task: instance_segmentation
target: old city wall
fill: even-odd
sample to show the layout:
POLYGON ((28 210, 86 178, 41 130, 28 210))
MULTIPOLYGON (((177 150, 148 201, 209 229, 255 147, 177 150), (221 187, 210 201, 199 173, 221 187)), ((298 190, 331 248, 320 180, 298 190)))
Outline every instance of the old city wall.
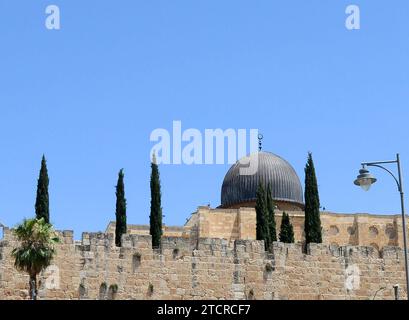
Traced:
MULTIPOLYGON (((323 236, 323 243, 341 246, 347 245, 358 246, 371 246, 380 251, 386 246, 398 246, 403 247, 402 220, 401 215, 344 214, 325 212, 321 212, 321 220, 323 236)), ((170 237, 189 237, 193 233, 198 233, 201 238, 219 238, 231 241, 238 240, 256 240, 256 213, 254 208, 224 209, 213 209, 207 207, 199 207, 184 226, 173 227, 169 226, 163 226, 163 235, 170 237)), ((303 211, 287 211, 294 229, 296 243, 304 241, 304 223, 305 219, 303 211)), ((149 225, 128 225, 128 234, 149 235, 149 225)), ((276 219, 277 233, 278 235, 281 223, 282 211, 276 210, 276 219)), ((115 233, 115 222, 110 222, 105 233, 115 233)))
MULTIPOLYGON (((344 214, 325 212, 321 212, 321 220, 323 235, 323 243, 341 246, 345 245, 360 246, 371 246, 380 251, 386 246, 398 246, 403 247, 402 220, 401 215, 380 215, 358 214, 344 214)), ((211 209, 207 207, 199 207, 197 212, 193 216, 197 216, 196 223, 199 230, 200 237, 221 238, 232 240, 241 239, 252 240, 256 239, 256 213, 254 208, 224 209, 211 209)), ((297 243, 304 241, 304 225, 305 217, 303 211, 287 211, 294 228, 295 239, 297 243)), ((276 210, 276 219, 277 233, 278 235, 281 223, 282 211, 276 210)), ((165 235, 177 235, 171 234, 165 229, 165 235)))
MULTIPOLYGON (((151 250, 151 236, 141 235, 124 235, 122 248, 115 247, 113 234, 101 233, 84 233, 81 241, 74 241, 72 231, 64 231, 59 234, 63 242, 57 246, 57 255, 52 265, 40 276, 39 295, 40 299, 374 299, 393 299, 393 285, 397 284, 404 288, 404 278, 403 250, 397 247, 384 247, 380 255, 373 247, 310 245, 304 254, 300 244, 274 243, 272 254, 265 253, 263 241, 243 240, 230 241, 219 239, 187 237, 163 237, 161 249, 151 250)), ((17 244, 12 235, 10 229, 5 229, 4 238, 0 242, 0 299, 27 299, 28 276, 15 270, 11 256, 11 251, 17 244)), ((401 291, 402 298, 407 294, 401 291)))

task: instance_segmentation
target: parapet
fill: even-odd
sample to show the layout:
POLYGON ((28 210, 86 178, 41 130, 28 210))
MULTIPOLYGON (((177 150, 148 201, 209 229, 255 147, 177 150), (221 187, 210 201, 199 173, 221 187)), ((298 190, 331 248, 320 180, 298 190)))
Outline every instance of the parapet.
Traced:
MULTIPOLYGON (((301 242, 290 244, 278 242, 273 242, 271 253, 275 258, 293 256, 308 257, 320 257, 327 256, 338 258, 346 259, 350 261, 363 259, 404 261, 404 253, 402 248, 395 246, 385 246, 381 251, 371 246, 350 246, 352 245, 341 246, 330 244, 309 244, 306 246, 301 242)), ((248 253, 270 256, 264 249, 264 241, 238 239, 240 240, 232 240, 216 238, 194 238, 174 236, 166 236, 162 237, 160 250, 153 250, 153 252, 160 253, 178 252, 191 255, 195 251, 203 256, 209 255, 210 256, 219 255, 228 257, 248 253)), ((115 238, 113 233, 97 232, 83 232, 80 241, 74 241, 74 232, 70 230, 57 231, 61 241, 59 245, 66 246, 72 246, 77 251, 93 251, 100 247, 104 247, 104 251, 109 251, 116 252, 118 249, 115 244, 115 238)), ((122 237, 122 248, 127 249, 142 249, 151 250, 152 246, 152 237, 149 235, 125 234, 122 237)), ((12 229, 3 226, 3 239, 0 240, 0 247, 14 246, 14 237, 12 233, 12 229)))

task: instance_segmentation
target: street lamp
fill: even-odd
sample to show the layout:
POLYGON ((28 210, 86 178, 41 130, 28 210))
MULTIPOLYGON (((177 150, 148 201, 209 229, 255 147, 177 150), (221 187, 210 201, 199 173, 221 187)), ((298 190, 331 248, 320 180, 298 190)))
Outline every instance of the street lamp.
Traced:
POLYGON ((407 240, 406 219, 404 203, 403 180, 401 167, 400 158, 399 154, 396 155, 396 160, 385 161, 365 162, 361 163, 362 167, 359 172, 359 174, 354 182, 355 185, 360 186, 363 190, 368 191, 373 183, 374 184, 377 180, 369 171, 367 168, 371 166, 380 168, 388 172, 394 179, 397 185, 400 194, 401 206, 402 219, 403 235, 404 253, 405 261, 406 285, 407 298, 409 301, 409 278, 408 257, 407 240), (398 178, 388 169, 381 165, 384 164, 392 164, 397 163, 398 174, 398 178))
POLYGON ((373 175, 369 173, 369 172, 366 168, 366 166, 363 166, 363 168, 359 170, 359 174, 354 182, 355 185, 359 186, 365 191, 369 191, 370 188, 372 184, 374 184, 377 180, 373 175))

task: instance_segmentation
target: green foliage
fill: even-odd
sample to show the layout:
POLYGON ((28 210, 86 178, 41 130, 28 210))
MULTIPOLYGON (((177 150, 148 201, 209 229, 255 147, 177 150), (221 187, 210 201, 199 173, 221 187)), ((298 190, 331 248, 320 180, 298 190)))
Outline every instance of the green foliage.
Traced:
POLYGON ((150 219, 150 234, 152 237, 152 248, 159 248, 162 234, 162 218, 161 195, 161 187, 160 182, 159 171, 155 156, 153 156, 151 167, 151 177, 150 182, 151 196, 150 219))
POLYGON ((256 196, 256 207, 255 205, 256 213, 256 236, 257 240, 264 240, 265 244, 265 249, 268 250, 270 246, 270 241, 268 212, 267 199, 265 190, 262 184, 260 183, 257 189, 256 196))
POLYGON ((320 205, 318 187, 314 165, 311 152, 309 153, 307 163, 305 169, 305 222, 304 227, 305 231, 306 243, 322 243, 322 234, 320 216, 320 205))
POLYGON ((101 283, 99 291, 99 299, 102 300, 106 300, 107 296, 107 294, 108 286, 106 282, 102 282, 104 283, 101 283))
POLYGON ((281 224, 279 238, 280 236, 280 241, 284 243, 294 243, 294 234, 293 227, 290 221, 289 216, 287 213, 283 212, 281 224))
POLYGON ((13 230, 16 237, 20 244, 18 248, 13 249, 12 254, 15 259, 15 265, 19 270, 27 272, 30 274, 37 274, 50 265, 52 259, 55 253, 54 245, 59 242, 59 239, 56 233, 55 233, 51 224, 45 222, 44 218, 39 219, 25 219, 22 224, 18 225, 17 228, 13 230))
POLYGON ((112 284, 111 286, 110 284, 109 290, 113 293, 117 293, 118 291, 118 285, 116 284, 112 284))
POLYGON ((36 201, 35 206, 35 210, 37 219, 44 218, 45 222, 49 224, 49 194, 48 190, 49 184, 48 172, 46 162, 45 156, 43 155, 41 163, 41 167, 38 180, 37 189, 36 201))
POLYGON ((267 205, 268 226, 269 234, 269 243, 272 244, 272 242, 277 241, 276 227, 275 216, 275 205, 274 201, 272 197, 272 193, 271 188, 269 183, 268 185, 266 197, 267 205))
POLYGON ((20 243, 19 246, 12 250, 12 256, 14 257, 15 261, 14 265, 18 270, 27 272, 30 277, 30 294, 32 299, 36 299, 37 286, 36 281, 36 277, 39 273, 50 265, 56 251, 54 245, 60 241, 51 224, 47 223, 44 218, 39 219, 26 219, 12 231, 20 243))
POLYGON ((124 181, 124 176, 123 169, 120 169, 118 176, 118 180, 116 188, 116 223, 115 238, 115 242, 117 246, 121 246, 121 236, 127 232, 127 227, 126 204, 125 192, 124 181))

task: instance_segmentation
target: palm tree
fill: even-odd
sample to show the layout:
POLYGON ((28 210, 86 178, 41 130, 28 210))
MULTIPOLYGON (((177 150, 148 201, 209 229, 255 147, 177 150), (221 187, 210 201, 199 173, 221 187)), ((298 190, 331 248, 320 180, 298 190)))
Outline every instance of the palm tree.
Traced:
POLYGON ((50 265, 56 251, 55 248, 55 244, 60 242, 51 224, 45 222, 44 218, 39 219, 26 219, 13 230, 14 234, 20 243, 20 246, 12 250, 12 255, 15 259, 15 267, 20 271, 24 271, 28 273, 30 278, 29 285, 29 293, 32 300, 37 300, 37 275, 50 265))

